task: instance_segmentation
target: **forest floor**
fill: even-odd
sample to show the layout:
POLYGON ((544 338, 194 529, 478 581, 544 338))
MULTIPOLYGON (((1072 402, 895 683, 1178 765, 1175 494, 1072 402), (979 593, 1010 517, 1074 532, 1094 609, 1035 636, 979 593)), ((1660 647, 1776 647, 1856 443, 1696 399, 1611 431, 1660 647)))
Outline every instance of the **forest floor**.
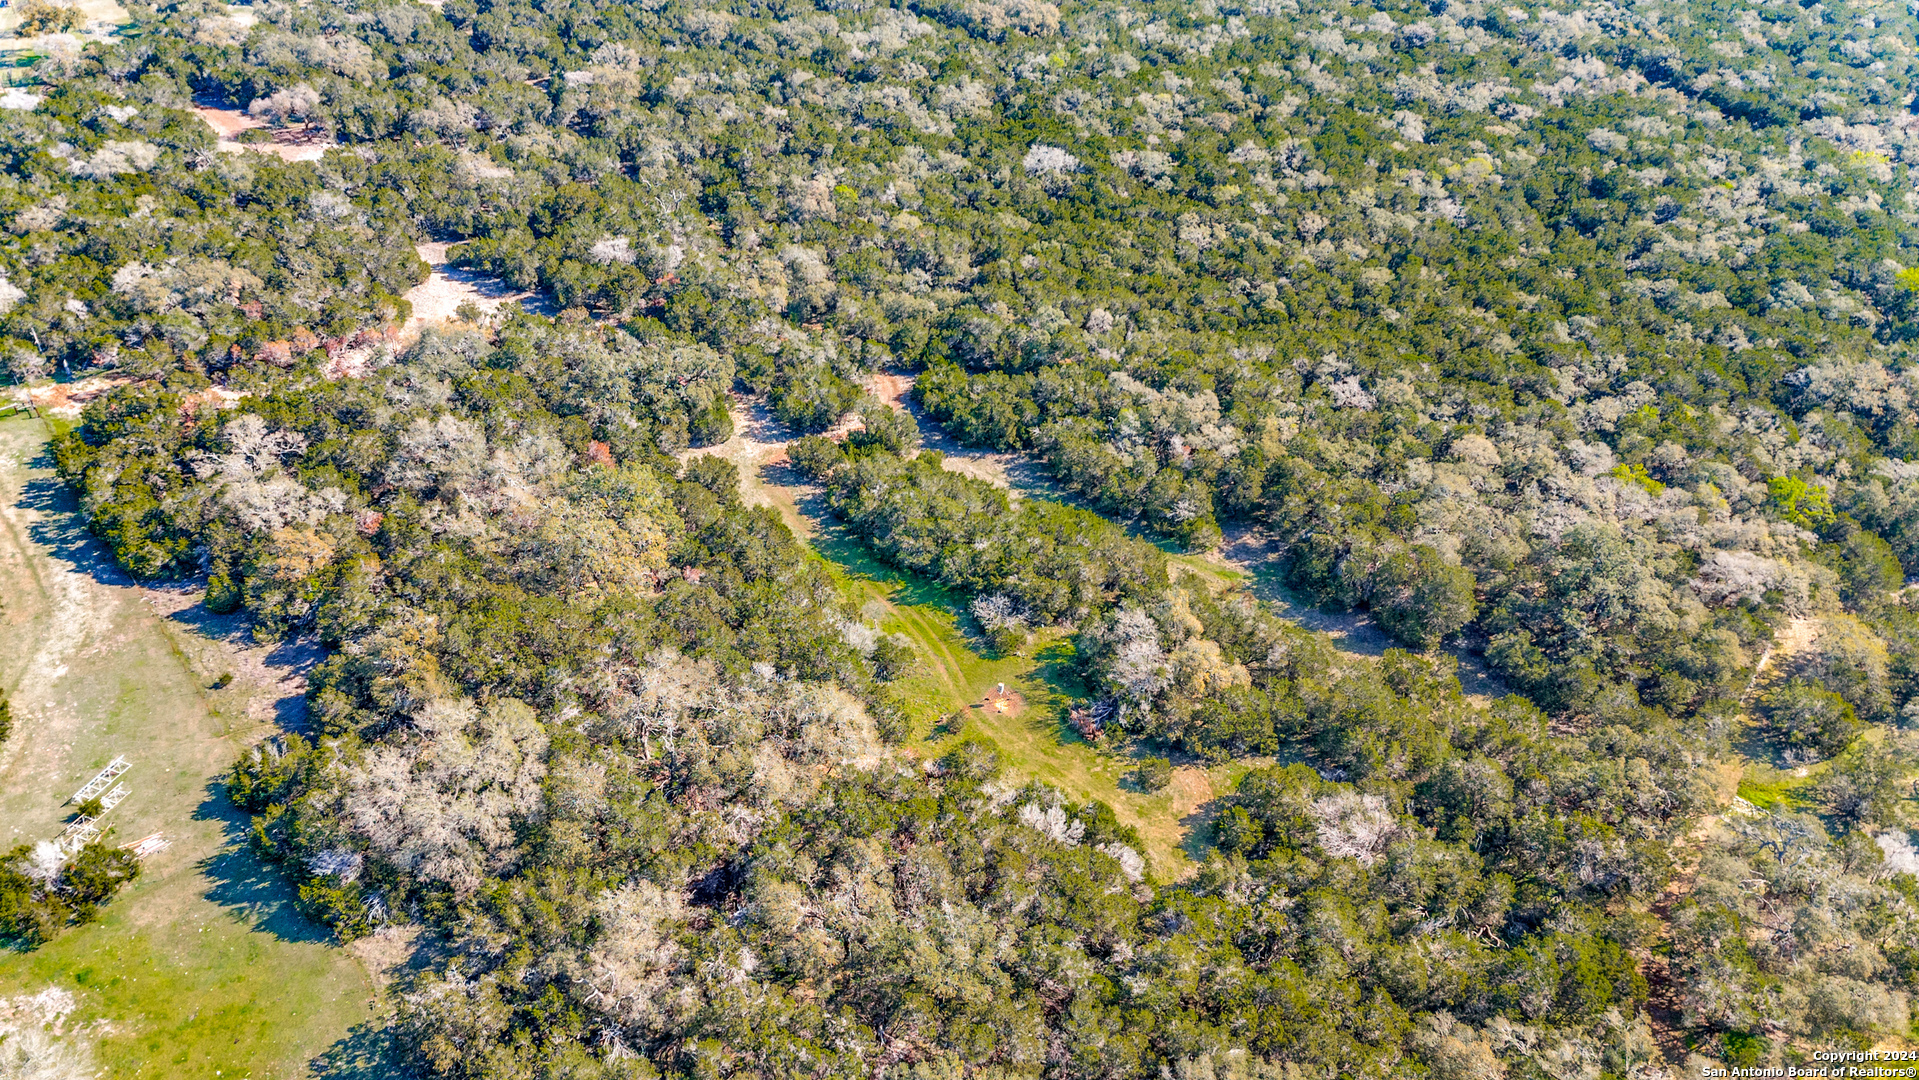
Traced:
POLYGON ((0 951, 0 1018, 32 1000, 71 1000, 60 1030, 69 1050, 90 1056, 103 1074, 118 1077, 266 1077, 376 1075, 373 983, 364 963, 294 912, 284 875, 253 860, 244 844, 249 821, 225 802, 218 779, 246 743, 303 721, 303 669, 318 654, 311 646, 250 647, 238 622, 207 618, 196 594, 143 590, 124 578, 79 523, 70 495, 53 474, 41 420, 0 420, 0 572, 10 584, 0 616, 0 675, 11 696, 16 731, 0 751, 0 834, 7 847, 58 836, 71 810, 66 798, 117 755, 133 763, 123 779, 131 793, 102 820, 116 846, 158 833, 168 845, 144 860, 142 877, 105 908, 99 922, 71 929, 31 953, 0 951), (220 675, 235 676, 224 689, 210 689, 220 675))

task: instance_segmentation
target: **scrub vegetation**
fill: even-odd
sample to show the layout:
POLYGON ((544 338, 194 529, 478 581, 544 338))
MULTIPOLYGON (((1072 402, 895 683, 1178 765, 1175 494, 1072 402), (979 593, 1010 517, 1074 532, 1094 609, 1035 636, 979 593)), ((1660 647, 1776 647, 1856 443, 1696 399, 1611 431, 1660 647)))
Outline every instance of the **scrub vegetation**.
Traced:
POLYGON ((0 94, 0 358, 22 383, 111 369, 53 452, 92 532, 135 578, 203 584, 208 611, 241 614, 258 638, 319 641, 306 718, 245 751, 224 788, 307 915, 343 942, 402 927, 422 943, 386 1031, 410 1068, 439 1078, 776 1076, 1649 1078, 1718 1063, 1787 1065, 1822 1045, 1906 1045, 1919 978, 1919 856, 1906 832, 1919 621, 1904 579, 1919 567, 1919 202, 1911 13, 1877 0, 1487 3, 648 0, 319 0, 236 8, 195 0, 133 12, 129 33, 41 60, 36 84, 0 94), (405 333, 422 243, 551 307, 465 307, 451 323, 405 333), (922 447, 922 420, 965 448, 1028 455, 1073 502, 1013 494, 922 447), (1281 617, 1254 584, 1276 579, 1308 602, 1371 621, 1396 647, 1359 657, 1281 617), (744 475, 725 454, 745 399, 794 437, 744 475), (197 110, 219 106, 264 125, 222 144, 197 110), (1250 573, 1192 572, 1230 534, 1250 573), (1456 676, 1461 656, 1510 693, 1469 699, 1456 676), (912 373, 911 414, 876 392, 912 373), (1726 763, 1756 765, 1735 802, 1726 763))

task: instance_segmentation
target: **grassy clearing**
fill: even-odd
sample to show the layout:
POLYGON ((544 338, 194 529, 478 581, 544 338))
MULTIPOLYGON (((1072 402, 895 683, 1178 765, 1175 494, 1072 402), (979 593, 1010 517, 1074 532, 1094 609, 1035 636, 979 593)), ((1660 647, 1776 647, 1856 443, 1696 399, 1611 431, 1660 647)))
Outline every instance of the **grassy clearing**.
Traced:
POLYGON ((1770 811, 1797 811, 1811 808, 1805 793, 1811 782, 1811 777, 1799 777, 1759 763, 1751 763, 1746 766, 1737 786, 1737 795, 1761 810, 1770 811))
MULTIPOLYGON (((1010 775, 1046 781, 1076 800, 1098 799, 1110 805, 1121 820, 1139 830, 1155 875, 1174 879, 1190 873, 1207 845, 1209 802, 1232 787, 1250 766, 1240 762, 1209 769, 1187 766, 1176 769, 1173 784, 1159 792, 1146 792, 1129 780, 1135 762, 1130 754, 1090 745, 1066 721, 1070 703, 1086 695, 1074 672, 1071 639, 1055 629, 1040 632, 1025 655, 997 657, 963 619, 964 602, 941 587, 881 564, 835 523, 814 520, 809 542, 832 570, 844 591, 882 631, 902 634, 912 642, 920 660, 915 670, 896 684, 908 702, 912 725, 906 749, 923 757, 938 757, 960 738, 976 734, 990 739, 1000 748, 1010 775), (1002 714, 981 703, 1002 682, 1023 701, 1018 711, 1002 714)), ((1209 575, 1232 575, 1230 570, 1207 566, 1209 575)))
POLYGON ((0 753, 0 829, 8 846, 56 835, 70 810, 62 801, 116 754, 130 758, 129 797, 105 818, 115 844, 163 831, 172 846, 148 859, 142 878, 106 908, 103 918, 30 953, 0 953, 0 996, 35 993, 53 984, 74 992, 104 1075, 119 1077, 292 1077, 310 1074, 309 1061, 332 1048, 350 1057, 361 1054, 352 1031, 373 1017, 369 979, 361 965, 293 912, 282 876, 250 859, 241 841, 248 823, 227 805, 214 782, 245 742, 267 731, 281 687, 256 679, 236 651, 155 610, 178 605, 126 583, 81 530, 43 452, 47 431, 37 420, 0 420, 0 570, 11 584, 0 619, 0 673, 15 702, 16 732, 0 753), (223 659, 237 672, 234 685, 217 693, 207 689, 223 659))
MULTIPOLYGON (((0 85, 24 85, 38 81, 31 66, 44 57, 53 46, 53 36, 21 35, 20 28, 21 10, 18 0, 0 11, 0 85)), ((130 22, 131 14, 116 0, 55 0, 62 6, 78 8, 82 20, 71 34, 80 38, 82 46, 89 40, 99 40, 114 34, 130 22)))
POLYGON ((1250 576, 1240 570, 1226 565, 1210 554, 1192 554, 1181 551, 1169 541, 1161 540, 1155 544, 1166 552, 1171 576, 1176 580, 1184 573, 1198 577, 1204 584, 1215 589, 1225 585, 1246 584, 1250 576))

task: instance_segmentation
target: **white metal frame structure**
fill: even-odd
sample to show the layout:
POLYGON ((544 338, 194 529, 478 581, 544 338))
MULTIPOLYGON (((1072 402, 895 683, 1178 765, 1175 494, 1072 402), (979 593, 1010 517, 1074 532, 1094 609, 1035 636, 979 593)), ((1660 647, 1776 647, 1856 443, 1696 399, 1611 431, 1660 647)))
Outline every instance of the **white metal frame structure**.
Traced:
POLYGON ((113 781, 130 769, 131 765, 124 756, 116 756, 108 766, 90 780, 71 797, 71 802, 81 803, 105 791, 113 781))

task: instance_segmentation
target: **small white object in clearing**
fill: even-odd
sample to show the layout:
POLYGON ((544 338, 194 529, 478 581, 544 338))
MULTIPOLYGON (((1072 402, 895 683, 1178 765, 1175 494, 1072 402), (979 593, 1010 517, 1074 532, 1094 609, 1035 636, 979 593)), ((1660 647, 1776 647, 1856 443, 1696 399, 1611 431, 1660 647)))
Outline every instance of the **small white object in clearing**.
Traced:
POLYGON ((130 850, 137 858, 144 858, 168 847, 170 842, 164 838, 163 834, 157 832, 139 840, 121 846, 122 850, 130 850))

